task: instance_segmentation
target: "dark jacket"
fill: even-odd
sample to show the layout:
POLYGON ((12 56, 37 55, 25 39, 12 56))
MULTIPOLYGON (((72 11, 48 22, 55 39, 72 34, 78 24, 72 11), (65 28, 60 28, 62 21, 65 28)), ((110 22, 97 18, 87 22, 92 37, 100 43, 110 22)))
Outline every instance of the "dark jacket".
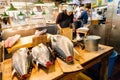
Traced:
POLYGON ((61 28, 71 27, 70 26, 70 24, 73 23, 73 17, 74 17, 72 13, 70 16, 67 15, 66 10, 64 11, 58 14, 60 15, 57 16, 56 23, 56 24, 60 24, 61 28))
POLYGON ((88 21, 88 13, 85 11, 84 10, 81 14, 81 16, 77 19, 81 19, 83 24, 86 24, 88 21))

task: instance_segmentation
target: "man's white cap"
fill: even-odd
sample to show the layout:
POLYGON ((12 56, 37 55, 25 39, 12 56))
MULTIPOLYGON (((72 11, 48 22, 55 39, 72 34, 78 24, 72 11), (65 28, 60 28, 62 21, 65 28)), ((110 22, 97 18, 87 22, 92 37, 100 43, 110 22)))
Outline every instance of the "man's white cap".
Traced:
POLYGON ((73 12, 73 7, 69 5, 68 5, 66 9, 68 11, 73 12))

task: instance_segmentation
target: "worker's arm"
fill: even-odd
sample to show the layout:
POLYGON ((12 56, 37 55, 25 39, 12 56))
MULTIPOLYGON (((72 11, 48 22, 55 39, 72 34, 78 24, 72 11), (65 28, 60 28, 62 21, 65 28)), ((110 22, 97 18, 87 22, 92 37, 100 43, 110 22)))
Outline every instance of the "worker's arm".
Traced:
POLYGON ((84 15, 84 12, 82 12, 78 19, 79 20, 83 19, 84 15))
POLYGON ((61 27, 58 23, 57 26, 60 31, 61 29, 61 27))
POLYGON ((61 24, 57 24, 58 30, 59 28, 59 33, 62 33, 62 29, 60 25, 61 24))
POLYGON ((70 21, 72 28, 73 32, 75 32, 75 26, 73 21, 74 15, 72 13, 71 21, 70 21))
POLYGON ((57 17, 56 22, 58 30, 59 28, 60 34, 62 30, 62 29, 60 25, 61 19, 62 21, 62 17, 61 12, 57 17))
POLYGON ((75 27, 73 22, 72 25, 73 32, 75 32, 75 27))

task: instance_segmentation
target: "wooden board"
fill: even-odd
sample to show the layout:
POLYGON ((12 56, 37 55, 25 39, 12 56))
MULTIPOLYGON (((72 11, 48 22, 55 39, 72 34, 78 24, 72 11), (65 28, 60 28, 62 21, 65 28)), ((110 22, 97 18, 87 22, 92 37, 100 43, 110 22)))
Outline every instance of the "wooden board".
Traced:
MULTIPOLYGON (((12 65, 11 60, 12 59, 7 59, 9 60, 5 60, 3 63, 3 71, 2 69, 3 73, 2 71, 3 76, 2 74, 2 80, 12 80, 12 74, 11 76, 12 72, 12 68, 11 63, 12 65)), ((17 78, 15 76, 13 80, 17 80, 17 78)))
POLYGON ((60 76, 64 74, 63 73, 57 61, 55 61, 55 65, 52 65, 48 70, 48 72, 45 72, 45 71, 41 69, 38 71, 36 71, 38 70, 34 68, 32 71, 32 74, 29 80, 44 80, 42 79, 47 80, 51 80, 60 76))
POLYGON ((83 67, 78 63, 80 62, 77 62, 74 58, 74 64, 68 64, 60 59, 58 57, 57 60, 63 72, 70 72, 79 71, 83 69, 83 67))
POLYGON ((75 73, 65 74, 67 75, 59 79, 60 80, 92 80, 90 77, 85 74, 81 72, 73 72, 75 73), (71 78, 71 76, 72 76, 72 77, 71 78))
POLYGON ((99 21, 97 20, 92 20, 91 23, 91 25, 98 25, 99 21))
POLYGON ((4 41, 0 42, 0 62, 2 62, 4 58, 4 41))
POLYGON ((30 36, 22 37, 10 48, 7 48, 8 53, 12 53, 14 51, 19 48, 25 47, 29 48, 34 46, 42 42, 42 43, 47 44, 45 43, 49 40, 47 40, 47 35, 42 35, 38 37, 36 37, 33 35, 30 36))
POLYGON ((72 29, 68 28, 62 28, 61 32, 60 33, 60 34, 65 36, 69 38, 71 41, 73 38, 72 29))
POLYGON ((33 46, 35 46, 41 43, 46 44, 47 40, 47 35, 42 35, 34 37, 33 38, 32 43, 33 41, 33 46))
MULTIPOLYGON (((37 67, 33 68, 29 79, 27 80, 51 80, 60 76, 64 74, 63 73, 57 61, 55 61, 55 65, 53 65, 46 71, 42 69, 38 69, 37 67)), ((13 79, 12 78, 12 74, 11 76, 12 72, 12 65, 11 67, 12 64, 11 59, 7 59, 9 60, 6 60, 2 63, 4 64, 3 71, 2 80, 13 80, 18 80, 17 77, 14 76, 13 79)))
POLYGON ((76 54, 75 54, 75 58, 78 62, 79 61, 80 64, 83 64, 93 59, 102 55, 106 55, 108 51, 112 50, 114 48, 112 47, 103 45, 99 45, 99 47, 98 51, 94 51, 92 52, 85 50, 81 50, 80 47, 75 47, 74 50, 75 48, 75 53, 78 53, 76 54))
POLYGON ((2 71, 2 65, 0 61, 0 74, 2 71))
POLYGON ((8 53, 10 53, 19 48, 25 47, 29 47, 28 48, 33 46, 32 41, 32 37, 33 39, 34 35, 30 36, 28 36, 20 38, 15 45, 14 44, 11 48, 7 48, 8 53))

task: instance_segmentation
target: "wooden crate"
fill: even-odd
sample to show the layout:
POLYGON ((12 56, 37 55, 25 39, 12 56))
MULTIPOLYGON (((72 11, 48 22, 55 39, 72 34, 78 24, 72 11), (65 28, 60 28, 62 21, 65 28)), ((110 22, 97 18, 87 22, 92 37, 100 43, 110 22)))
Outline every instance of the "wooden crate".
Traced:
POLYGON ((65 36, 68 37, 71 41, 73 38, 73 34, 72 29, 68 28, 62 28, 62 31, 61 29, 60 34, 65 36))

